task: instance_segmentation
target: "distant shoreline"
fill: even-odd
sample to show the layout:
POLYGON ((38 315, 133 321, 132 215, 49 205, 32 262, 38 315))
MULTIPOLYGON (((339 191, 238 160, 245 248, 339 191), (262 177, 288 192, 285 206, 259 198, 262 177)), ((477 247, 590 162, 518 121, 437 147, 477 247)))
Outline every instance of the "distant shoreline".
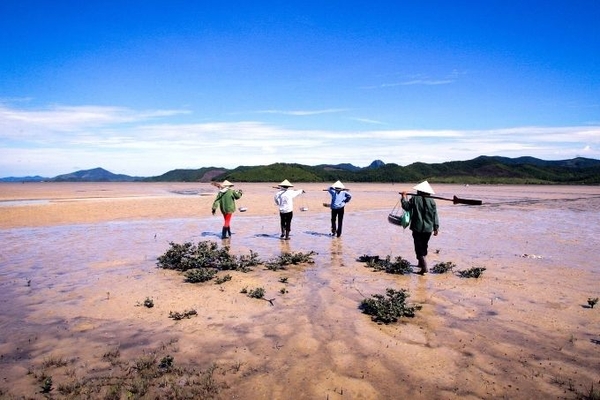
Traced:
POLYGON ((284 179, 297 182, 314 183, 340 180, 351 182, 378 183, 410 182, 427 180, 431 183, 466 184, 600 184, 600 160, 579 157, 566 160, 549 161, 528 157, 511 158, 494 156, 480 156, 474 159, 465 161, 453 161, 436 164, 415 163, 405 166, 376 160, 367 167, 361 168, 351 164, 323 165, 312 166, 290 163, 280 163, 256 166, 242 166, 232 169, 213 167, 194 169, 175 169, 159 176, 147 177, 137 177, 113 173, 102 168, 78 171, 68 174, 59 175, 52 178, 37 176, 0 178, 0 182, 37 182, 46 181, 71 182, 206 182, 227 180, 241 182, 279 182, 284 179))

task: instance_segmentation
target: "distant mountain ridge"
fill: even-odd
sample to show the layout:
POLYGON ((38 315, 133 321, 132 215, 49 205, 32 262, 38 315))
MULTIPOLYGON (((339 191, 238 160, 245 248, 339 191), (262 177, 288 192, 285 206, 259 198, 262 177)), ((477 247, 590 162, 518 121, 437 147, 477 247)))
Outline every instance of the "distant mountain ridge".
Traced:
POLYGON ((88 170, 82 170, 67 174, 59 175, 51 179, 51 181, 60 182, 130 182, 142 179, 122 174, 115 174, 99 167, 88 170))
POLYGON ((380 160, 374 160, 369 166, 361 168, 348 163, 311 166, 293 163, 279 163, 257 166, 240 166, 234 169, 228 169, 220 167, 207 167, 196 169, 176 169, 155 177, 136 177, 120 174, 115 174, 102 168, 83 170, 48 178, 38 176, 17 178, 17 177, 0 178, 0 182, 34 182, 39 181, 62 182, 131 182, 135 181, 158 182, 204 182, 228 180, 239 182, 277 182, 287 179, 293 182, 332 182, 338 180, 350 182, 412 182, 426 180, 437 183, 526 184, 600 184, 600 160, 578 157, 573 159, 548 161, 530 157, 511 158, 498 156, 480 156, 471 160, 429 164, 418 162, 403 167, 393 163, 387 164, 380 160))

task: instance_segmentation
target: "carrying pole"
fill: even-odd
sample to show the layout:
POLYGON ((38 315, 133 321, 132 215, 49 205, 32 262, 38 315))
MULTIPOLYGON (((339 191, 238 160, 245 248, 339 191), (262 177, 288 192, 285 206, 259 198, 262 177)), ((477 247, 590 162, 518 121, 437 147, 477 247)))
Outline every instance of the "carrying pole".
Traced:
POLYGON ((413 193, 407 193, 408 195, 413 196, 417 196, 430 197, 434 199, 444 200, 447 201, 452 201, 454 205, 455 204, 476 205, 482 205, 482 201, 480 200, 468 199, 463 199, 456 197, 458 196, 453 196, 453 198, 447 198, 431 195, 424 195, 413 193))

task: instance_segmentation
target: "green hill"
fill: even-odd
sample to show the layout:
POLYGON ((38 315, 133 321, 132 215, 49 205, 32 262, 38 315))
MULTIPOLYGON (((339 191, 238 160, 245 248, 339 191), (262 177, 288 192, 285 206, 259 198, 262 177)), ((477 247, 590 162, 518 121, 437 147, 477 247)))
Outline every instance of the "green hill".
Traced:
MULTIPOLYGON (((600 184, 600 160, 579 157, 567 160, 549 161, 528 157, 514 158, 482 156, 470 160, 428 164, 419 161, 406 166, 376 160, 367 167, 361 168, 348 164, 310 166, 293 163, 279 163, 257 166, 240 166, 234 169, 211 167, 195 169, 175 169, 159 176, 144 178, 113 174, 101 168, 76 172, 51 178, 39 178, 57 181, 141 181, 164 182, 204 182, 228 180, 235 182, 267 182, 276 184, 285 179, 295 182, 334 182, 339 179, 345 182, 413 182, 427 180, 433 183, 480 184, 586 184, 595 185, 600 184)), ((24 178, 6 178, 12 181, 24 178)))
POLYGON ((210 182, 211 180, 227 171, 228 170, 224 168, 206 167, 208 168, 192 169, 178 169, 170 171, 160 176, 145 178, 144 181, 155 182, 210 182))
POLYGON ((382 163, 364 168, 342 168, 324 165, 313 166, 279 163, 263 166, 250 167, 246 166, 233 169, 215 177, 215 180, 227 180, 241 182, 271 182, 276 183, 288 178, 291 182, 331 182, 337 180, 357 182, 408 182, 426 180, 437 183, 482 184, 600 184, 600 160, 578 158, 569 160, 551 161, 540 160, 532 157, 510 158, 481 156, 471 160, 429 164, 419 162, 403 167, 393 163, 387 164, 382 163))

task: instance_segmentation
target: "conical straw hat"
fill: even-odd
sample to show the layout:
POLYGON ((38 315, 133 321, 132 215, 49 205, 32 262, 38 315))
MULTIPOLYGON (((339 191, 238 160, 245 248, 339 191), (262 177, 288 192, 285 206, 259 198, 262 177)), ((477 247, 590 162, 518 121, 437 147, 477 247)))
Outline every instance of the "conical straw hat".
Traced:
POLYGON ((280 183, 279 186, 284 187, 293 187, 293 184, 292 184, 286 179, 280 183))
POLYGON ((235 186, 232 183, 227 180, 226 180, 221 183, 222 188, 223 187, 230 187, 235 186))
POLYGON ((427 181, 424 181, 422 182, 412 188, 418 191, 430 194, 435 194, 435 192, 427 181))
POLYGON ((338 180, 338 181, 335 182, 332 186, 332 188, 337 189, 345 189, 345 186, 341 183, 342 182, 338 180))

